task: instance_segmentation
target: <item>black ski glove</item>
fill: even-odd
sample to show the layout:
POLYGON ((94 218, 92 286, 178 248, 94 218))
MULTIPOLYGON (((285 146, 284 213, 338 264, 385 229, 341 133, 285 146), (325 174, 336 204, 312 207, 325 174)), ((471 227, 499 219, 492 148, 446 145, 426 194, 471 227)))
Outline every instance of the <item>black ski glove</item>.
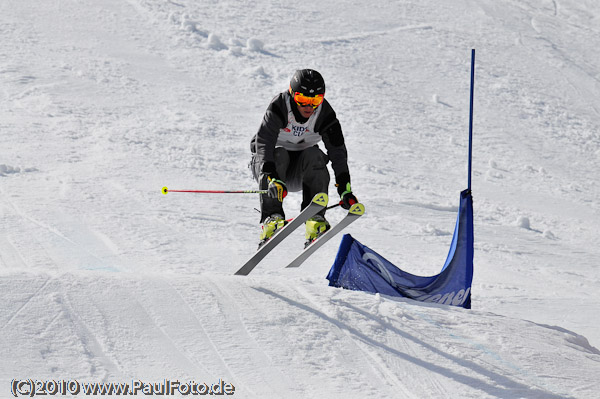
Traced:
POLYGON ((287 188, 284 182, 280 180, 277 174, 276 169, 275 163, 271 162, 265 162, 262 168, 262 172, 266 177, 269 184, 267 188, 269 197, 274 198, 281 202, 287 195, 287 188))
POLYGON ((354 204, 359 202, 352 192, 351 186, 349 180, 349 176, 343 176, 346 178, 338 179, 341 183, 336 184, 337 188, 339 194, 341 199, 339 203, 344 209, 349 209, 354 204))
POLYGON ((269 182, 268 189, 268 196, 276 199, 281 203, 287 195, 287 188, 284 182, 280 180, 269 177, 267 177, 269 182))

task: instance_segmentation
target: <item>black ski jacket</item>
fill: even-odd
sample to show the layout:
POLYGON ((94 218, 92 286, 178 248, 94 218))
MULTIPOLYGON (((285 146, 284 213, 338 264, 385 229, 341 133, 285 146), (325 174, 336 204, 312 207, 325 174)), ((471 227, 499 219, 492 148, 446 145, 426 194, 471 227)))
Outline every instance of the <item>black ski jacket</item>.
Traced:
POLYGON ((273 98, 266 111, 258 131, 251 140, 251 150, 254 156, 254 161, 263 164, 267 162, 274 162, 274 151, 276 147, 282 147, 289 151, 300 151, 311 146, 316 145, 321 141, 324 143, 328 157, 331 162, 337 184, 343 187, 350 182, 350 178, 347 160, 347 151, 344 138, 340 124, 333 109, 326 99, 315 111, 313 115, 308 119, 302 117, 293 102, 290 94, 286 91, 279 94, 273 98))

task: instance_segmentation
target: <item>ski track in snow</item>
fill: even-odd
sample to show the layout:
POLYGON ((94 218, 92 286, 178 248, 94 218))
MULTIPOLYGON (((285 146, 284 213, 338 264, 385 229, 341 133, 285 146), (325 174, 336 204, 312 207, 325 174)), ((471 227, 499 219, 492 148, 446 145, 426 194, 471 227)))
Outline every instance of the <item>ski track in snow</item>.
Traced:
MULTIPOLYGON (((359 333, 343 322, 336 317, 340 314, 340 307, 333 302, 328 306, 324 308, 316 304, 313 295, 305 290, 298 288, 305 300, 301 303, 305 306, 309 305, 315 308, 312 312, 322 312, 320 317, 325 319, 335 326, 340 332, 339 336, 349 338, 355 348, 359 351, 361 359, 357 359, 353 363, 364 365, 361 369, 360 374, 369 376, 367 380, 374 381, 380 380, 384 385, 388 385, 391 388, 389 394, 392 397, 400 392, 402 397, 410 398, 415 397, 399 377, 395 375, 393 371, 379 355, 371 353, 369 350, 373 345, 369 338, 359 333)), ((410 349, 401 336, 393 347, 401 346, 404 352, 410 349)), ((297 301, 294 306, 302 306, 297 301)), ((428 379, 430 384, 435 381, 428 379)), ((339 338, 335 341, 343 339, 339 338)))
MULTIPOLYGON (((11 378, 76 379, 85 382, 161 381, 166 378, 212 383, 222 379, 235 385, 237 398, 435 398, 596 398, 600 388, 600 337, 596 324, 599 305, 600 209, 598 181, 600 137, 599 5, 590 1, 494 1, 320 2, 318 8, 269 2, 121 0, 47 2, 7 0, 0 3, 0 290, 0 398, 8 395, 11 378), (161 195, 161 186, 177 189, 231 189, 256 187, 249 170, 249 139, 256 130, 270 98, 287 87, 292 70, 312 66, 327 79, 327 95, 344 129, 355 193, 366 205, 366 214, 348 232, 404 270, 421 276, 438 273, 447 255, 456 217, 458 194, 466 184, 469 49, 477 48, 474 135, 473 186, 475 221, 475 269, 472 311, 329 288, 324 277, 334 260, 336 239, 325 245, 297 270, 282 269, 302 248, 302 231, 290 237, 245 278, 231 276, 255 249, 259 229, 256 196, 161 195)), ((290 217, 299 210, 300 195, 291 192, 284 205, 290 217)), ((327 213, 333 223, 342 217, 337 209, 327 213)))

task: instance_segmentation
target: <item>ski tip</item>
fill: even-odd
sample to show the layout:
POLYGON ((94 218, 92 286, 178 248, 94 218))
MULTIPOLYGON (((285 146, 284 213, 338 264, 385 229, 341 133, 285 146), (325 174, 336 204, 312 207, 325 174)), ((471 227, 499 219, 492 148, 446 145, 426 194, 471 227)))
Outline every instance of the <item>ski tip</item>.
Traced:
POLYGON ((313 202, 321 206, 326 207, 328 203, 328 195, 325 193, 318 193, 313 197, 312 202, 313 202))
POLYGON ((163 187, 161 190, 162 194, 166 195, 168 193, 168 189, 167 187, 163 187))
POLYGON ((355 203, 357 204, 352 205, 349 210, 348 212, 351 214, 362 216, 365 212, 365 208, 364 205, 360 203, 355 203))

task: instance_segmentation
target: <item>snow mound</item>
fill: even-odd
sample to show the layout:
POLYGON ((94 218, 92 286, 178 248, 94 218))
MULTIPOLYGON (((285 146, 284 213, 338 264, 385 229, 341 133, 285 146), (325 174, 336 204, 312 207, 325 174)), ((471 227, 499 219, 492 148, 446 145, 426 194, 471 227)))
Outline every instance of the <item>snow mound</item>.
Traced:
POLYGON ((0 281, 0 297, 6 310, 3 356, 22 359, 9 367, 17 376, 35 369, 36 375, 72 375, 83 381, 106 380, 115 381, 130 377, 150 381, 168 376, 188 380, 201 376, 209 381, 223 379, 235 386, 236 394, 242 397, 334 397, 349 397, 339 392, 355 392, 357 397, 372 396, 394 398, 401 392, 419 392, 421 397, 449 397, 460 391, 462 396, 507 397, 529 396, 550 398, 569 397, 584 382, 595 384, 599 351, 578 335, 568 331, 485 312, 471 311, 333 288, 320 288, 314 281, 282 278, 245 278, 207 274, 195 276, 140 276, 128 273, 74 272, 57 275, 39 274, 5 274, 0 281), (20 345, 24 335, 29 338, 27 347, 20 345), (56 337, 50 344, 43 336, 56 337), (161 359, 157 363, 139 359, 161 359))

